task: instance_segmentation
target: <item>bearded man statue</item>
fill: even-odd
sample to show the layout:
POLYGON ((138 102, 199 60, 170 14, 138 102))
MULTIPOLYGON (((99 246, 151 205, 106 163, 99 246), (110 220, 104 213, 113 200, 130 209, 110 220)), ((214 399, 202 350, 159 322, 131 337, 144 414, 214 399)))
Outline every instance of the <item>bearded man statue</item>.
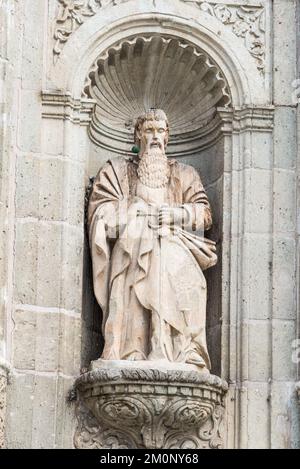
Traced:
POLYGON ((117 158, 107 162, 99 172, 95 180, 89 203, 88 218, 90 246, 92 255, 94 292, 103 312, 103 333, 105 344, 101 360, 123 360, 186 364, 209 371, 210 363, 206 341, 206 312, 207 288, 203 270, 215 265, 217 260, 215 243, 203 237, 205 231, 211 227, 212 221, 210 206, 198 173, 194 168, 167 157, 165 152, 169 136, 169 123, 163 110, 152 109, 137 119, 135 130, 135 143, 140 153, 131 158, 117 158))

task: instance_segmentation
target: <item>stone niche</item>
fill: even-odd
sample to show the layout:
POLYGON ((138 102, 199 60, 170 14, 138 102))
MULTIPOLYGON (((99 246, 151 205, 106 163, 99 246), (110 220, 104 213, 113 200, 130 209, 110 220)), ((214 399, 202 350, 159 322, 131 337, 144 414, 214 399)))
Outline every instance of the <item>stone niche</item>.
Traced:
MULTIPOLYGON (((208 345, 213 367, 212 372, 221 375, 221 334, 222 244, 224 170, 225 141, 223 127, 222 110, 229 113, 231 102, 230 91, 222 72, 213 60, 200 48, 180 38, 159 34, 133 36, 115 44, 101 54, 90 69, 84 88, 84 98, 94 99, 95 105, 88 131, 90 142, 89 175, 95 176, 100 166, 110 159, 119 155, 130 156, 133 144, 133 129, 136 118, 147 109, 154 107, 164 108, 170 122, 171 137, 167 151, 168 155, 196 168, 200 174, 212 206, 213 218, 213 227, 207 236, 217 242, 219 260, 217 265, 206 274, 208 283, 207 327, 208 345)), ((83 343, 83 363, 86 368, 91 361, 99 357, 103 343, 101 335, 101 313, 93 295, 88 244, 86 239, 83 310, 84 314, 83 343)))
POLYGON ((163 108, 170 121, 171 138, 167 150, 168 155, 196 168, 199 172, 211 203, 214 219, 213 228, 207 236, 217 242, 219 262, 208 274, 207 336, 213 375, 197 371, 188 365, 179 369, 166 362, 160 370, 157 363, 139 363, 94 361, 100 356, 103 339, 101 335, 101 313, 93 294, 91 264, 87 239, 85 250, 83 313, 83 365, 88 371, 76 381, 78 426, 74 441, 76 448, 221 448, 224 444, 222 425, 225 409, 226 383, 215 376, 221 374, 221 318, 223 201, 225 137, 223 116, 230 112, 231 98, 229 88, 222 72, 213 60, 200 48, 177 37, 160 34, 131 36, 113 45, 99 56, 89 71, 84 88, 84 99, 92 99, 95 104, 88 130, 90 145, 89 174, 94 177, 98 170, 106 161, 119 155, 127 156, 131 154, 134 124, 137 117, 151 107, 163 108))

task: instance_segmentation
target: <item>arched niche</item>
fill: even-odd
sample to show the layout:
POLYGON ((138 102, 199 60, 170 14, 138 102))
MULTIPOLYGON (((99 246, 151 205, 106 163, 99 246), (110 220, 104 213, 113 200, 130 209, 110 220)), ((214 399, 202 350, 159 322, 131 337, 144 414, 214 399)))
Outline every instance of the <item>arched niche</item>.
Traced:
MULTIPOLYGON (((185 4, 184 10, 179 0, 167 2, 145 3, 141 12, 137 0, 132 0, 111 9, 104 9, 84 23, 69 39, 54 67, 50 70, 44 102, 44 118, 64 118, 64 153, 78 152, 77 144, 80 133, 80 150, 85 156, 85 168, 82 175, 88 183, 88 176, 94 176, 99 168, 107 159, 116 155, 115 147, 123 154, 130 150, 129 141, 133 115, 129 115, 125 120, 123 129, 118 128, 122 120, 112 122, 101 120, 101 113, 97 112, 97 96, 93 95, 93 87, 97 80, 93 74, 103 67, 114 67, 117 52, 127 48, 141 57, 151 39, 155 38, 158 43, 167 45, 165 51, 175 43, 177 54, 184 48, 187 53, 181 55, 188 60, 192 70, 191 60, 205 57, 202 63, 204 75, 197 85, 203 90, 215 90, 204 115, 196 112, 195 125, 190 133, 187 128, 189 118, 185 123, 175 114, 172 118, 176 132, 168 150, 178 151, 177 157, 199 170, 211 202, 214 214, 214 229, 209 235, 218 242, 219 265, 208 273, 209 296, 208 307, 208 343, 215 373, 228 377, 229 363, 228 345, 229 337, 230 308, 237 309, 237 304, 232 305, 228 287, 231 265, 231 206, 234 195, 231 191, 232 161, 243 157, 243 141, 248 138, 245 133, 256 124, 255 119, 267 119, 269 115, 259 108, 264 101, 264 82, 254 60, 238 37, 228 31, 224 25, 206 13, 185 4), (185 125, 184 140, 180 138, 180 126, 185 125)), ((100 353, 100 313, 92 297, 91 266, 88 261, 88 248, 86 244, 84 257, 85 263, 82 291, 77 293, 83 295, 83 365, 87 365, 90 359, 95 359, 100 353)), ((100 85, 100 93, 113 93, 111 81, 106 88, 100 85)), ((171 52, 159 55, 162 61, 172 57, 171 52)), ((131 57, 124 54, 125 63, 131 57)), ((130 64, 130 71, 134 70, 134 63, 130 64)), ((181 90, 183 97, 185 91, 183 86, 181 90)))
POLYGON ((96 103, 89 128, 89 137, 106 154, 127 156, 131 146, 135 120, 146 110, 152 108, 163 108, 168 116, 170 127, 172 132, 168 151, 174 157, 182 157, 196 153, 203 145, 204 138, 208 145, 209 134, 216 128, 215 120, 218 107, 228 107, 231 102, 229 89, 221 70, 201 49, 179 38, 156 33, 151 35, 137 36, 120 41, 98 57, 90 71, 84 88, 86 97, 93 99, 96 103))
MULTIPOLYGON (((88 129, 88 134, 91 141, 90 151, 89 174, 94 176, 99 168, 107 159, 119 156, 130 156, 133 143, 134 125, 137 117, 151 107, 163 108, 168 116, 171 134, 167 152, 169 156, 196 168, 201 176, 211 202, 214 219, 214 225, 208 236, 217 242, 219 264, 206 274, 208 283, 207 328, 208 344, 213 366, 213 371, 220 374, 221 366, 221 324, 222 269, 223 193, 224 153, 225 143, 222 131, 222 120, 218 112, 218 108, 231 109, 231 97, 229 88, 221 69, 202 49, 178 37, 156 33, 131 37, 118 42, 99 55, 89 72, 84 87, 84 96, 93 100, 95 104, 88 129)), ((85 304, 85 311, 94 311, 94 300, 90 296, 90 304, 85 304)), ((90 284, 90 270, 84 277, 86 282, 90 284)))
POLYGON ((54 66, 49 67, 47 89, 71 91, 73 98, 80 98, 88 72, 101 53, 109 50, 111 46, 131 37, 156 33, 180 38, 180 40, 189 42, 204 50, 214 62, 219 65, 225 75, 232 94, 232 99, 235 106, 264 104, 265 84, 256 62, 247 49, 243 40, 226 28, 226 25, 206 12, 179 0, 158 0, 154 3, 150 1, 146 2, 141 6, 138 0, 127 0, 113 7, 100 9, 96 14, 84 22, 69 38, 54 66))

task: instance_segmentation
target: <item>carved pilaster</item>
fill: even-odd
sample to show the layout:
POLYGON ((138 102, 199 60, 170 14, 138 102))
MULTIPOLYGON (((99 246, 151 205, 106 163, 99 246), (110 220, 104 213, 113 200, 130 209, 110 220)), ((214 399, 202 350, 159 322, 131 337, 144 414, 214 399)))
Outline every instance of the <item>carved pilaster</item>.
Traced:
POLYGON ((223 444, 222 423, 225 405, 224 397, 228 386, 220 379, 211 375, 196 372, 174 371, 165 371, 150 369, 132 369, 100 369, 83 375, 77 380, 78 400, 77 406, 78 426, 75 437, 75 447, 80 448, 101 448, 105 449, 120 448, 160 448, 169 449, 173 448, 190 449, 221 448, 223 444))

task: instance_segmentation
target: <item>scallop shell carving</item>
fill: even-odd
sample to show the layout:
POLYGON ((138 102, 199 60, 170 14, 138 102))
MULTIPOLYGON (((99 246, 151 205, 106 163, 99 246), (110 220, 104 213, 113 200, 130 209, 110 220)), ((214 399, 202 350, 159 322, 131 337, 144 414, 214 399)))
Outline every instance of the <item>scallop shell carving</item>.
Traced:
POLYGON ((171 131, 171 144, 184 140, 194 139, 197 134, 215 118, 217 106, 228 106, 230 102, 230 95, 226 81, 220 70, 204 52, 192 45, 175 38, 156 35, 149 37, 136 37, 122 42, 111 48, 97 59, 90 72, 84 88, 85 96, 94 99, 96 103, 91 125, 90 132, 92 139, 101 146, 120 152, 125 151, 132 142, 133 129, 136 118, 146 110, 150 108, 162 108, 168 115, 171 131))

